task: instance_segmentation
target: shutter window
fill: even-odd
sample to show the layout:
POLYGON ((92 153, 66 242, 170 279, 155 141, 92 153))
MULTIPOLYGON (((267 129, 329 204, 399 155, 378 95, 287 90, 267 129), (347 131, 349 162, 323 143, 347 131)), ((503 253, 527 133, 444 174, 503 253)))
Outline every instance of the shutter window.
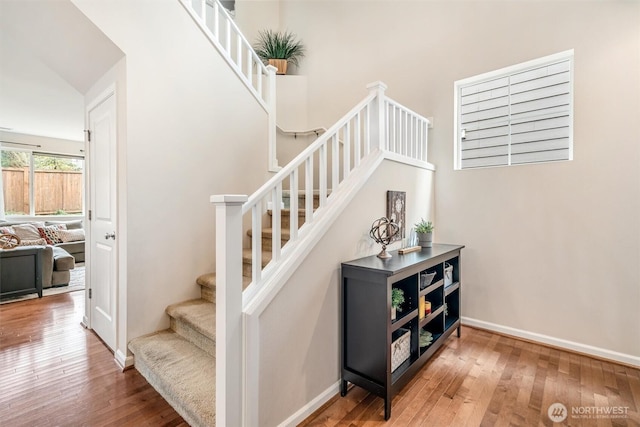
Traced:
POLYGON ((559 54, 456 82, 456 169, 511 165, 572 159, 572 78, 573 50, 559 54))

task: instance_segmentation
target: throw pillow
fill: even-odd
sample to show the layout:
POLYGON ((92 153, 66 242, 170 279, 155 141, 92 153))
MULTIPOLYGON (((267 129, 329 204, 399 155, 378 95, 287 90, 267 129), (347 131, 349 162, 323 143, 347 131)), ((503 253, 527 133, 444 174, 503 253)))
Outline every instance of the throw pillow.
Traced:
POLYGON ((0 227, 0 234, 16 234, 13 228, 9 226, 5 226, 7 227, 0 227))
POLYGON ((41 239, 27 240, 21 240, 21 241, 18 246, 44 246, 48 244, 44 238, 39 238, 41 239))
POLYGON ((68 242, 81 241, 85 240, 85 234, 84 229, 73 229, 71 230, 58 230, 58 234, 62 242, 68 242))
POLYGON ((45 226, 37 229, 39 233, 39 237, 44 238, 49 245, 54 245, 63 242, 58 234, 59 230, 58 226, 45 226))
POLYGON ((70 230, 73 229, 79 229, 83 228, 82 221, 83 220, 74 220, 72 221, 68 221, 64 222, 58 221, 48 221, 44 224, 48 226, 53 225, 63 226, 61 227, 64 229, 70 230))
POLYGON ((23 224, 18 224, 11 226, 14 230, 16 235, 22 240, 33 240, 41 238, 41 237, 35 225, 28 223, 23 224))

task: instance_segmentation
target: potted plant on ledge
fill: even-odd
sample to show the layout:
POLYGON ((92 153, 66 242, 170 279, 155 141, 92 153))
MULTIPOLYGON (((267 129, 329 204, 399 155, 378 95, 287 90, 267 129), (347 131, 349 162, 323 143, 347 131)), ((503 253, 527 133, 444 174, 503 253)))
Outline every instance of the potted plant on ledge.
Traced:
POLYGON ((396 320, 397 315, 397 311, 402 311, 401 306, 405 301, 404 292, 402 289, 396 288, 392 288, 391 305, 391 319, 392 321, 396 320))
POLYGON ((296 37, 293 33, 286 31, 283 32, 270 30, 264 30, 259 32, 257 41, 254 45, 254 49, 259 57, 267 64, 275 66, 277 70, 276 74, 283 75, 287 73, 288 62, 298 66, 300 58, 304 57, 305 49, 302 43, 296 37))
POLYGON ((434 227, 431 221, 426 221, 422 218, 421 221, 415 224, 416 232, 418 236, 419 245, 424 248, 431 248, 433 239, 433 231, 434 227))

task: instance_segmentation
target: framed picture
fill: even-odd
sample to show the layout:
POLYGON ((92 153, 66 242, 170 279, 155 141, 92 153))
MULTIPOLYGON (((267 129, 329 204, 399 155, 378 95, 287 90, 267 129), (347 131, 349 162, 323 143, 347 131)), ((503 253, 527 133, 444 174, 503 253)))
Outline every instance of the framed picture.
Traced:
POLYGON ((387 191, 387 218, 399 226, 400 232, 394 237, 393 241, 397 241, 403 239, 405 236, 406 210, 406 192, 398 191, 387 191))

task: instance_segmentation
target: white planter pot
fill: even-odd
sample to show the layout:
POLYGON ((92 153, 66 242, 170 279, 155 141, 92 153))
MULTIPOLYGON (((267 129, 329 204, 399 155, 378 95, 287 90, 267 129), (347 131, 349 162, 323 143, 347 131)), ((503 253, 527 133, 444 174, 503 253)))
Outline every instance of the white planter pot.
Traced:
POLYGON ((432 232, 429 233, 417 233, 419 242, 419 245, 424 248, 432 248, 433 234, 432 232))

